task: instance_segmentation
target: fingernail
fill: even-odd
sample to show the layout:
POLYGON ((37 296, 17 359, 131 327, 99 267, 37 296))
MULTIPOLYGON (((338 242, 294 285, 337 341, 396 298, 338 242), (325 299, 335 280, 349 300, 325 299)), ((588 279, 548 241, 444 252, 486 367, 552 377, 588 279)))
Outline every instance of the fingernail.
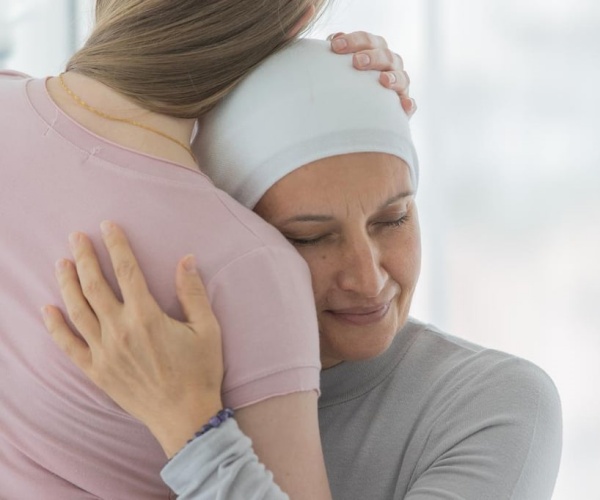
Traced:
POLYGON ((386 73, 388 81, 388 84, 391 85, 395 84, 397 80, 395 73, 391 72, 387 72, 389 73, 386 73))
POLYGON ((370 57, 366 54, 362 53, 356 55, 356 60, 358 65, 361 66, 365 66, 369 64, 370 62, 370 57))
POLYGON ((81 240, 81 233, 75 232, 74 232, 69 235, 69 241, 71 248, 75 248, 80 244, 81 240))
POLYGON ((114 230, 114 226, 115 227, 113 223, 109 221, 103 221, 100 226, 103 236, 107 236, 114 230))
POLYGON ((195 257, 193 255, 189 255, 184 258, 183 264, 185 271, 189 273, 190 274, 197 274, 197 270, 195 257))
POLYGON ((410 99, 411 107, 410 113, 413 114, 415 113, 417 109, 417 105, 415 100, 412 98, 410 99))
POLYGON ((68 261, 65 259, 59 259, 55 264, 55 269, 57 273, 61 273, 65 271, 67 269, 68 265, 68 261))
POLYGON ((332 47, 336 50, 343 50, 347 47, 348 43, 347 42, 344 38, 335 38, 332 43, 332 47))
POLYGON ((344 32, 338 32, 336 33, 331 34, 327 37, 327 41, 331 41, 335 39, 340 36, 344 35, 344 32))

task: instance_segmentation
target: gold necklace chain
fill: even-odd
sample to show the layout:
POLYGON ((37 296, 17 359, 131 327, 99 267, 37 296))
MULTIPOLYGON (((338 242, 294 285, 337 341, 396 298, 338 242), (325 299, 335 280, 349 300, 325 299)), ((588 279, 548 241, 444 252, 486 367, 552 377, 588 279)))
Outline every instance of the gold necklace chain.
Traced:
POLYGON ((168 134, 159 130, 134 120, 110 115, 89 105, 69 88, 63 78, 64 73, 59 75, 59 80, 62 87, 65 91, 75 102, 79 106, 107 120, 124 123, 141 128, 161 136, 178 145, 187 151, 196 163, 196 159, 191 147, 168 134))

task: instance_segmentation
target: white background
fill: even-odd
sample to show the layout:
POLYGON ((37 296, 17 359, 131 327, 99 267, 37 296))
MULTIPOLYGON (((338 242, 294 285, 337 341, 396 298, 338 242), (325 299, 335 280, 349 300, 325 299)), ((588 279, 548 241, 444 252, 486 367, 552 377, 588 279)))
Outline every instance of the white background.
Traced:
MULTIPOLYGON (((333 9, 323 19, 314 36, 340 31, 365 30, 382 35, 403 58, 412 80, 411 95, 416 98, 420 108, 413 120, 414 135, 421 158, 420 208, 424 247, 423 273, 412 314, 454 334, 485 345, 517 354, 538 363, 553 377, 561 393, 564 413, 564 453, 554 500, 600 499, 595 479, 600 470, 600 354, 600 128, 600 1, 592 0, 335 0, 333 9)), ((92 1, 81 0, 0 0, 0 65, 38 76, 58 73, 89 28, 92 1)))

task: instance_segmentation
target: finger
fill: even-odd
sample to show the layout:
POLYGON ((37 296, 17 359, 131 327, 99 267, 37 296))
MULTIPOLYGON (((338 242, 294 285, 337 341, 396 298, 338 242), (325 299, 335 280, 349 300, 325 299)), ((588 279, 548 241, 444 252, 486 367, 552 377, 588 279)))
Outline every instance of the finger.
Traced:
POLYGON ((116 277, 125 303, 130 306, 140 310, 150 305, 154 306, 155 303, 148 289, 144 276, 134 255, 128 240, 123 230, 111 221, 104 221, 101 225, 103 240, 109 254, 113 268, 116 277))
POLYGON ((90 350, 87 344, 72 331, 67 324, 62 314, 56 307, 50 306, 45 306, 42 310, 44 324, 47 330, 58 347, 86 374, 90 371, 92 364, 92 359, 90 350))
POLYGON ((387 48, 387 43, 385 39, 379 36, 362 31, 346 34, 342 34, 334 38, 331 43, 333 51, 339 53, 354 53, 360 51, 383 48, 387 48))
POLYGON ((343 32, 338 32, 336 33, 330 34, 326 39, 327 41, 331 41, 341 36, 345 35, 345 33, 343 32))
POLYGON ((358 69, 365 70, 394 71, 401 72, 404 68, 404 64, 401 57, 387 48, 378 48, 380 49, 364 50, 354 54, 353 61, 353 65, 358 69))
POLYGON ((185 316, 188 323, 192 325, 201 325, 211 318, 212 314, 212 310, 207 293, 201 278, 197 270, 196 263, 194 256, 188 255, 181 260, 177 266, 176 281, 177 294, 185 316))
POLYGON ((385 71, 380 74, 379 82, 385 87, 395 91, 401 98, 409 98, 409 92, 410 80, 406 71, 385 71))
POLYGON ((414 99, 410 98, 402 98, 401 101, 402 106, 405 112, 408 116, 410 118, 414 115, 417 110, 417 105, 414 99))
POLYGON ((100 330, 98 320, 95 314, 84 295, 74 265, 66 259, 62 259, 56 262, 55 271, 56 276, 59 286, 61 295, 67 311, 70 320, 84 338, 88 345, 94 347, 100 341, 100 330))
POLYGON ((105 279, 101 269, 92 243, 86 235, 82 233, 76 232, 69 235, 69 240, 71 251, 75 260, 77 274, 83 295, 93 310, 97 314, 108 314, 119 307, 119 302, 105 279))

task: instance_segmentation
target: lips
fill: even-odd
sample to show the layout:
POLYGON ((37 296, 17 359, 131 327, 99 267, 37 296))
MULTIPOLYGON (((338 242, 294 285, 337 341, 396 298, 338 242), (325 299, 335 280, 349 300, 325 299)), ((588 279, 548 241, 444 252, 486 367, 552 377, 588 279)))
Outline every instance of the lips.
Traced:
POLYGON ((383 304, 365 307, 357 307, 331 310, 325 311, 331 316, 337 320, 346 323, 357 325, 368 325, 376 323, 385 317, 390 307, 391 301, 383 304))

